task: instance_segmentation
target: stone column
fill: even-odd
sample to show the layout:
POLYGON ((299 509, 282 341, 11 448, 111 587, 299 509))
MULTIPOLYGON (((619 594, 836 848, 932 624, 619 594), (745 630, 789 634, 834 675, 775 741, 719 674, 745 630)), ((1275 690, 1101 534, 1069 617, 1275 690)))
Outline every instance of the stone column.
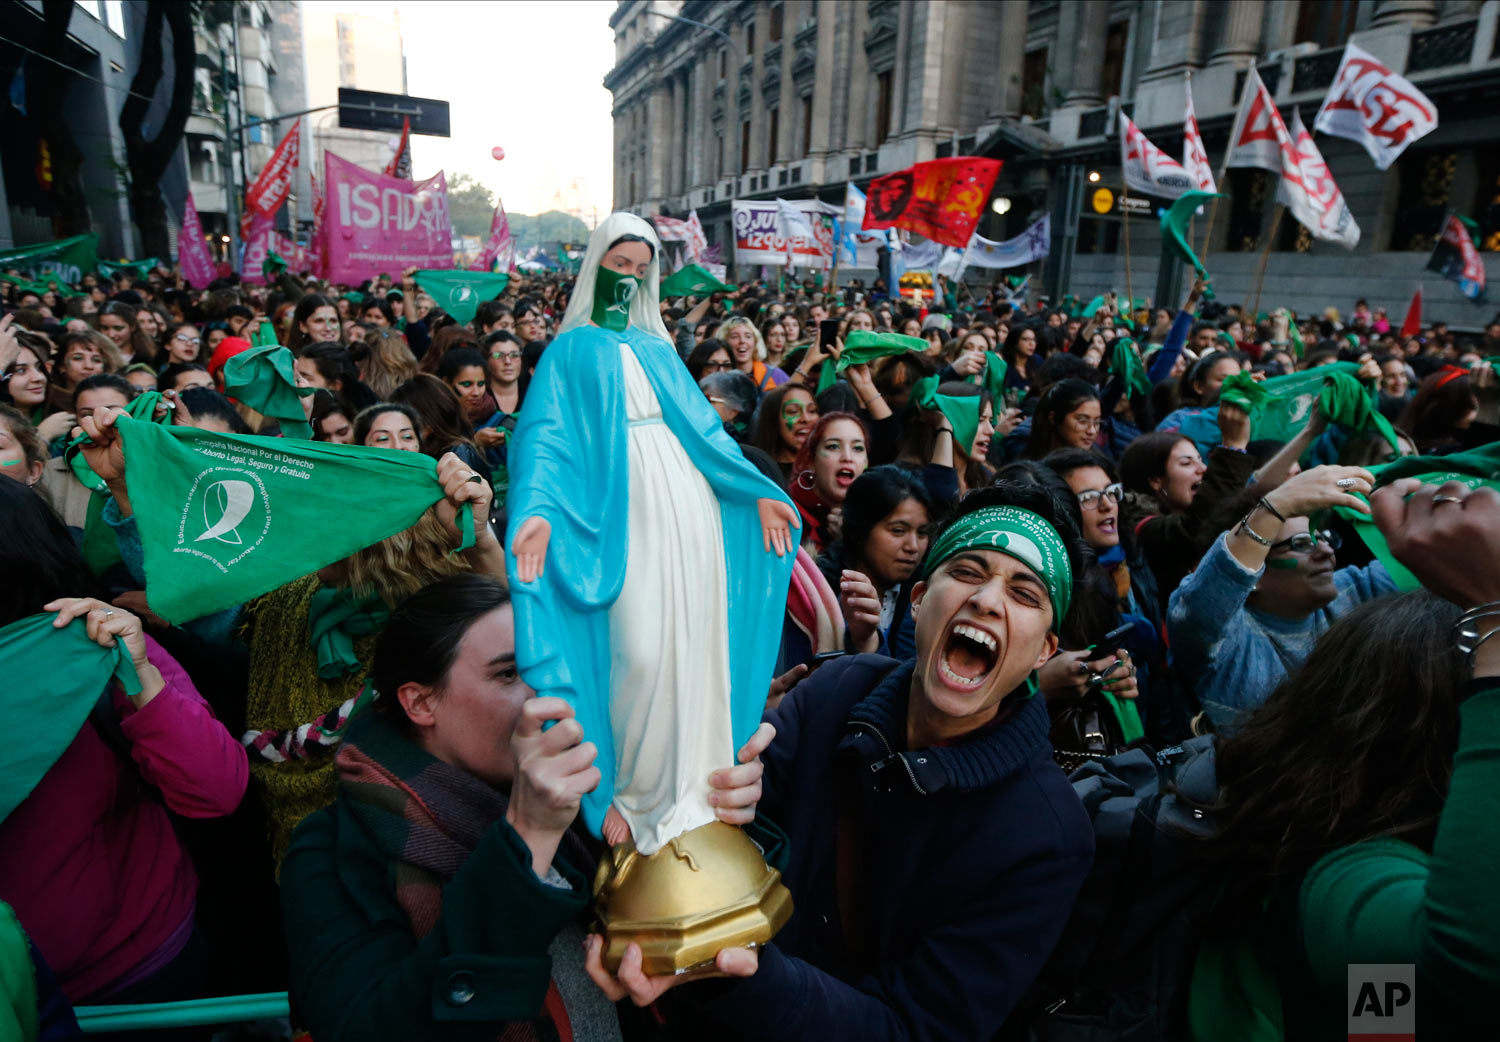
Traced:
POLYGON ((1059 26, 1059 41, 1072 40, 1072 70, 1071 85, 1064 99, 1065 107, 1093 107, 1103 103, 1101 87, 1104 55, 1108 26, 1109 0, 1075 0, 1062 6, 1062 20, 1059 26))
POLYGON ((1404 23, 1420 29, 1431 26, 1437 21, 1436 0, 1378 0, 1372 22, 1373 28, 1404 23))
POLYGON ((1222 24, 1219 44, 1210 57, 1210 64, 1226 64, 1242 68, 1254 63, 1260 52, 1264 11, 1264 0, 1235 0, 1225 4, 1222 10, 1222 24))
POLYGON ((671 77, 671 96, 670 123, 668 137, 670 151, 669 168, 671 175, 669 181, 669 191, 673 194, 679 193, 683 190, 685 145, 683 130, 686 106, 686 96, 685 85, 681 73, 675 71, 671 77))
POLYGON ((1020 116, 1022 97, 1022 79, 1024 70, 1028 5, 1021 3, 1005 3, 1000 6, 1000 33, 997 74, 994 80, 994 93, 990 104, 991 114, 1015 118, 1020 116))
POLYGON ((659 81, 649 88, 648 114, 645 130, 646 147, 644 199, 658 204, 666 193, 669 151, 667 128, 668 111, 670 107, 670 95, 666 84, 659 81))

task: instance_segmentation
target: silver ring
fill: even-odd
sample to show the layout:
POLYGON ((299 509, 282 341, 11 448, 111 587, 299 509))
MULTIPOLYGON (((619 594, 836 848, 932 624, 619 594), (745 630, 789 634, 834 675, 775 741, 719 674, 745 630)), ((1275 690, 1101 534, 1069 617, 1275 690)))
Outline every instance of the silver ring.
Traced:
POLYGON ((1445 503, 1461 503, 1463 498, 1458 496, 1444 495, 1434 495, 1432 502, 1434 506, 1445 503))
POLYGON ((1340 488, 1349 488, 1354 486, 1356 478, 1343 478, 1336 481, 1336 486, 1340 488))
POLYGON ((106 618, 111 617, 114 613, 112 609, 104 609, 104 614, 106 618))
POLYGON ((478 484, 483 482, 483 478, 479 474, 470 472, 467 476, 465 480, 470 483, 478 484))

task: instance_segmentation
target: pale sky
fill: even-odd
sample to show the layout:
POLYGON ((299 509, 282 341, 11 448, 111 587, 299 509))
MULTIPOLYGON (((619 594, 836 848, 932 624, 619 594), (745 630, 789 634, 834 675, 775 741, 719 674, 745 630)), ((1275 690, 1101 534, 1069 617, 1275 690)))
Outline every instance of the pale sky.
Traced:
POLYGON ((594 207, 601 219, 609 213, 612 197, 612 144, 611 95, 601 84, 614 61, 614 41, 608 20, 616 5, 612 0, 408 0, 396 3, 361 0, 318 0, 305 6, 390 20, 393 9, 399 13, 410 94, 450 101, 451 138, 412 136, 413 175, 420 180, 443 168, 450 178, 460 171, 476 178, 500 196, 508 212, 535 214, 554 209, 578 209, 591 227, 594 207), (505 148, 506 159, 497 162, 490 155, 495 145, 505 148))

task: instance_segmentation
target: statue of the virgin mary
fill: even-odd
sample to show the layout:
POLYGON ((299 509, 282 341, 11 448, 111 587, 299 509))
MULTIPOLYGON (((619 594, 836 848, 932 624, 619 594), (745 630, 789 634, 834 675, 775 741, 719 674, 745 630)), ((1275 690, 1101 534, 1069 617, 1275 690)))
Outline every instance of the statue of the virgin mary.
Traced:
POLYGON ((616 212, 594 231, 558 335, 543 354, 527 393, 509 451, 508 544, 520 671, 537 694, 565 697, 598 752, 603 781, 582 803, 585 823, 614 844, 631 839, 638 855, 649 856, 676 838, 716 819, 708 800, 710 772, 735 762, 735 753, 759 725, 780 635, 786 592, 794 561, 796 512, 786 495, 746 461, 674 349, 659 312, 660 243, 651 225, 636 215, 616 212))

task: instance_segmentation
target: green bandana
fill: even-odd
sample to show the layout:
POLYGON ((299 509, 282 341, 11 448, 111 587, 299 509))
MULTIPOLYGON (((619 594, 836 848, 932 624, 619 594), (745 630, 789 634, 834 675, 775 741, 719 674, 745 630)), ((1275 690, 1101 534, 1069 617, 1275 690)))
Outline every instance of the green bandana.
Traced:
POLYGON ((662 281, 660 288, 660 298, 667 299, 690 295, 702 297, 717 292, 735 292, 736 286, 720 282, 706 269, 699 265, 688 264, 662 281))
POLYGON ((995 409, 1000 409, 1004 399, 1004 383, 1009 367, 998 353, 991 351, 986 353, 986 365, 984 371, 968 378, 968 382, 979 384, 990 396, 995 409))
MULTIPOLYGON (((1368 468, 1376 477, 1376 488, 1382 487, 1402 478, 1419 478, 1424 484, 1439 485, 1449 481, 1459 482, 1471 489, 1489 487, 1500 491, 1500 443, 1492 443, 1472 451, 1436 457, 1414 456, 1402 458, 1388 464, 1372 466, 1368 468)), ((1393 556, 1383 535, 1369 516, 1345 507, 1336 507, 1333 512, 1350 523, 1378 560, 1383 563, 1399 589, 1407 591, 1420 589, 1420 584, 1413 574, 1393 556)))
POLYGON ((1359 367, 1355 362, 1333 364, 1257 382, 1247 373, 1236 373, 1227 378, 1221 387, 1220 400, 1242 407, 1251 414, 1253 438, 1290 441, 1306 424, 1310 416, 1313 403, 1323 398, 1325 383, 1339 373, 1355 374, 1359 367))
POLYGON ((253 339, 253 345, 271 347, 280 346, 271 321, 263 318, 258 324, 253 339))
POLYGON ((262 265, 262 277, 268 281, 274 281, 276 277, 288 267, 286 260, 273 250, 268 250, 262 265))
POLYGON ((849 334, 837 364, 837 371, 841 373, 851 366, 867 364, 880 358, 927 350, 929 343, 924 339, 890 332, 856 331, 849 334))
POLYGON ((43 613, 18 620, 0 630, 0 650, 10 677, 5 698, 0 701, 0 723, 14 739, 0 744, 0 822, 27 797, 73 741, 112 678, 130 695, 140 692, 139 679, 122 641, 107 649, 88 638, 85 621, 77 618, 61 629, 53 627, 54 613, 43 613))
POLYGON ((935 374, 924 378, 912 386, 910 400, 923 409, 940 411, 953 427, 955 442, 967 454, 972 448, 978 430, 982 404, 982 396, 951 396, 937 393, 939 377, 935 374))
POLYGON ((639 278, 600 266, 597 273, 591 319, 597 326, 617 332, 623 332, 629 324, 631 302, 642 284, 639 278))
MULTIPOLYGON (((225 434, 188 427, 165 427, 121 418, 118 424, 129 462, 126 477, 143 551, 147 598, 154 612, 171 623, 180 623, 239 604, 343 558, 411 526, 443 495, 433 459, 421 453, 328 443, 225 434), (328 524, 328 504, 344 504, 337 524, 328 524)), ((467 503, 460 514, 461 550, 473 545, 473 517, 467 503)))
MULTIPOLYGON (((89 440, 86 434, 80 433, 77 438, 68 443, 67 449, 69 466, 78 481, 93 492, 98 493, 107 491, 107 483, 93 471, 78 447, 89 440)), ((164 422, 172 415, 169 410, 159 421, 154 414, 157 406, 164 396, 155 390, 143 392, 130 402, 126 409, 127 414, 133 418, 147 421, 164 422)))
POLYGON ((312 433, 300 400, 314 393, 314 388, 297 386, 293 356, 290 350, 273 344, 253 347, 230 358, 223 369, 226 392, 250 408, 279 422, 284 436, 311 441, 312 433))
POLYGON ((308 617, 310 641, 317 656, 319 676, 325 679, 336 679, 359 668, 360 662, 354 651, 354 639, 380 632, 388 622, 391 614, 378 594, 362 599, 346 588, 324 587, 313 594, 309 604, 308 617))
POLYGON ((510 280, 509 274, 492 274, 476 272, 421 270, 415 273, 415 279, 421 288, 431 295, 435 303, 463 325, 473 321, 480 303, 495 299, 503 293, 510 280))
POLYGON ((1218 194, 1192 189, 1181 196, 1161 214, 1160 227, 1165 248, 1169 254, 1173 254, 1192 266, 1200 276, 1206 274, 1205 267, 1192 248, 1187 235, 1189 223, 1198 209, 1208 200, 1223 197, 1218 194))
POLYGON ((1070 606, 1073 582, 1071 567, 1064 543, 1054 528, 1036 513, 1014 506, 984 507, 963 515, 947 527, 932 544, 923 563, 920 576, 925 581, 944 561, 961 551, 975 548, 997 550, 1027 565, 1045 583, 1054 614, 1052 629, 1059 630, 1070 606))
POLYGON ((1110 371, 1120 382, 1128 396, 1149 396, 1153 390, 1146 368, 1137 352, 1135 341, 1129 337, 1120 337, 1114 342, 1110 362, 1110 371))

